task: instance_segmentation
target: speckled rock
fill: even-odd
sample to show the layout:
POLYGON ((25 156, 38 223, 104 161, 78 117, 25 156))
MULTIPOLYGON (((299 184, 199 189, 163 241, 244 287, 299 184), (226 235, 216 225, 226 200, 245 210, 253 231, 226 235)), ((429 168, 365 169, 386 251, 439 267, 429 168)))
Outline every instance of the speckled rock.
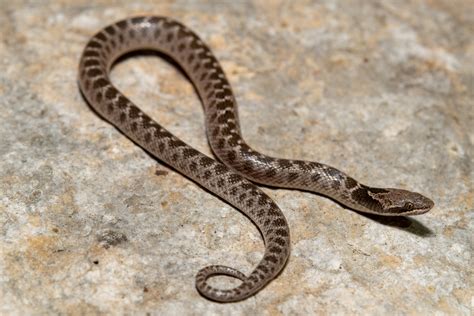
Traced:
MULTIPOLYGON (((472 267, 473 177, 474 23, 473 5, 470 0, 392 1, 245 1, 194 2, 106 1, 72 1, 15 1, 3 3, 0 12, 0 259, 0 314, 131 314, 182 315, 186 314, 231 315, 386 314, 465 315, 472 313, 473 275, 472 267), (263 188, 283 209, 291 227, 292 251, 290 259, 282 274, 254 297, 236 304, 217 304, 203 299, 194 288, 194 274, 203 266, 219 262, 249 273, 262 257, 263 244, 257 229, 239 212, 163 164, 153 159, 93 112, 81 97, 76 83, 78 58, 88 38, 98 29, 121 18, 144 13, 172 16, 190 26, 211 46, 226 71, 238 99, 243 133, 251 146, 270 155, 321 161, 342 169, 368 185, 413 189, 431 197, 437 205, 430 213, 414 218, 383 218, 355 213, 323 197, 306 192, 263 188)), ((211 155, 205 136, 203 110, 192 86, 171 64, 151 54, 126 59, 113 68, 113 82, 137 104, 183 140, 211 155)), ((211 282, 224 288, 237 283, 222 277, 211 282)))

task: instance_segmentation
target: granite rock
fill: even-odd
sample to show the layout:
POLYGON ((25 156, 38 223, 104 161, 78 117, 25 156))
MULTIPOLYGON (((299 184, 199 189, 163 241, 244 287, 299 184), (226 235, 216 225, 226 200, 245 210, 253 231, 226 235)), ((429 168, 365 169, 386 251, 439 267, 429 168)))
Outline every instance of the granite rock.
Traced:
MULTIPOLYGON (((137 314, 170 315, 199 314, 215 315, 402 314, 470 315, 473 307, 472 234, 473 229, 474 57, 474 9, 470 0, 382 1, 218 1, 204 2, 96 1, 68 1, 4 1, 0 10, 0 251, 0 314, 137 314), (333 165, 369 185, 411 189, 431 197, 437 205, 431 212, 418 217, 390 218, 363 215, 346 209, 324 197, 305 192, 263 188, 283 210, 290 224, 293 251, 284 272, 254 297, 236 304, 216 304, 201 297, 194 288, 194 274, 202 267, 216 263, 230 265, 248 274, 262 256, 263 244, 257 229, 239 212, 141 150, 88 107, 79 92, 76 79, 78 59, 88 38, 98 29, 121 18, 141 14, 170 15, 192 28, 209 44, 224 67, 239 102, 242 131, 250 146, 270 155, 319 161, 333 165)), ((135 56, 118 63, 112 73, 114 83, 131 99, 180 138, 206 154, 211 154, 206 140, 202 108, 191 84, 169 62, 151 55, 135 56)), ((225 278, 212 280, 217 286, 230 287, 237 283, 225 278)))

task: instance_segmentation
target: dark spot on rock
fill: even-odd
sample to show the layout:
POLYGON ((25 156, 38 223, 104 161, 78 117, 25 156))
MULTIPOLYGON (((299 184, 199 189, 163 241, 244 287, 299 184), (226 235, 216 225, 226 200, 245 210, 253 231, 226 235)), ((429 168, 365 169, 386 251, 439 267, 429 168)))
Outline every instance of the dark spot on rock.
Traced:
POLYGON ((124 242, 128 240, 125 234, 121 232, 109 229, 108 229, 101 232, 97 235, 97 239, 106 249, 110 246, 114 246, 124 242))
POLYGON ((165 170, 161 170, 157 169, 155 172, 155 175, 160 176, 166 176, 168 173, 169 172, 165 170))

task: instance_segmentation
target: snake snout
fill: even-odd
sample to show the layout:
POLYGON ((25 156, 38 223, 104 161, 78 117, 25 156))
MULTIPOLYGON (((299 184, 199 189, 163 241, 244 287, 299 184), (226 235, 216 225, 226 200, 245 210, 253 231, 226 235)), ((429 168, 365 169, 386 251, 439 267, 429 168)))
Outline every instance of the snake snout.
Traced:
POLYGON ((434 202, 430 199, 420 194, 418 194, 416 202, 415 200, 415 205, 416 215, 425 213, 431 210, 434 206, 434 202))
POLYGON ((421 194, 414 192, 405 191, 404 190, 403 207, 402 207, 403 211, 401 215, 418 215, 423 214, 431 210, 434 206, 434 202, 430 199, 426 197, 421 194))

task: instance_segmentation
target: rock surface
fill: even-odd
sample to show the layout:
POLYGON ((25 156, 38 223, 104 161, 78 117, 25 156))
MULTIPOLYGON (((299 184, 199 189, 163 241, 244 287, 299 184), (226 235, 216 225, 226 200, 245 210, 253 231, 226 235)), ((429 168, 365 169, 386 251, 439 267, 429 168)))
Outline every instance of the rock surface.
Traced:
MULTIPOLYGON (((474 17, 471 0, 391 1, 340 1, 170 2, 122 1, 116 3, 79 1, 15 1, 3 4, 0 13, 0 255, 0 314, 140 314, 169 315, 198 314, 219 315, 393 314, 470 315, 473 307, 472 241, 474 192, 473 183, 474 17), (80 95, 76 82, 78 58, 88 38, 103 26, 121 18, 141 14, 170 15, 191 27, 211 46, 226 71, 239 101, 242 130, 249 144, 268 155, 322 161, 343 170, 366 184, 411 189, 431 197, 437 205, 430 213, 414 218, 382 218, 354 213, 323 197, 304 192, 264 188, 287 215, 292 234, 292 255, 282 274, 254 297, 236 304, 215 304, 200 297, 194 287, 194 274, 203 266, 220 262, 248 273, 262 257, 263 244, 256 228, 239 212, 151 157, 91 111, 80 95)), ((136 56, 118 64, 112 72, 113 82, 141 107, 179 137, 207 154, 211 154, 206 142, 201 105, 190 83, 169 63, 154 56, 136 56)), ((224 288, 236 284, 224 278, 212 282, 224 288)))

